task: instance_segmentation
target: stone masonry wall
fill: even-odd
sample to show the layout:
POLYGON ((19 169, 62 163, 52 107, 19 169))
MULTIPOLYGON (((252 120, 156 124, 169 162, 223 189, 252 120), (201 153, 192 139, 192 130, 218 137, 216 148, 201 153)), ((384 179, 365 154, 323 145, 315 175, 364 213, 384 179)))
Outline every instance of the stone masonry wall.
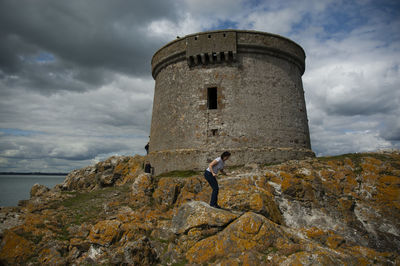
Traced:
MULTIPOLYGON (((229 163, 235 165, 251 162, 266 163, 291 159, 298 159, 313 155, 310 144, 308 124, 301 77, 304 70, 304 53, 300 47, 287 39, 263 33, 237 31, 238 48, 234 60, 228 60, 217 63, 204 62, 205 55, 199 55, 199 62, 203 59, 203 63, 199 65, 189 65, 181 50, 184 38, 167 45, 154 55, 152 65, 156 80, 150 142, 150 160, 157 174, 168 171, 190 169, 204 169, 209 161, 225 150, 232 151, 232 157, 229 163), (207 88, 217 88, 217 109, 207 109, 207 88), (163 49, 168 49, 174 56, 170 59, 163 49), (173 51, 174 44, 178 49, 173 51), (247 41, 246 45, 239 46, 247 41)), ((217 54, 212 51, 207 55, 217 54)))

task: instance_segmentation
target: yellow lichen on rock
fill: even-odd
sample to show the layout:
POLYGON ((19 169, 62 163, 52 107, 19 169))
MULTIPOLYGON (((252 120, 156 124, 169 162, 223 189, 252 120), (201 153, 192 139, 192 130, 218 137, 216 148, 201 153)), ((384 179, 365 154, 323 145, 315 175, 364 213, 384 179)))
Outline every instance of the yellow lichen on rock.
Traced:
POLYGON ((1 242, 0 259, 0 263, 3 261, 11 265, 23 263, 33 255, 35 251, 35 246, 33 242, 29 241, 22 237, 11 231, 7 230, 4 234, 3 238, 1 242))
POLYGON ((186 254, 186 258, 192 263, 202 263, 214 258, 226 256, 234 253, 241 252, 253 249, 265 249, 272 245, 280 237, 284 237, 284 235, 279 228, 279 226, 273 223, 264 217, 255 213, 247 212, 222 231, 214 236, 202 240, 194 245, 186 254))
POLYGON ((150 263, 164 265, 175 264, 271 265, 400 265, 399 243, 400 227, 400 155, 369 153, 290 161, 280 164, 267 166, 253 165, 237 167, 227 176, 218 176, 220 209, 210 207, 211 188, 203 176, 195 173, 189 177, 162 177, 143 174, 137 160, 130 157, 113 157, 94 166, 71 172, 65 183, 44 193, 37 193, 14 210, 0 208, 0 222, 12 215, 19 218, 19 223, 3 232, 0 248, 0 264, 100 265, 105 264, 125 265, 150 263))
POLYGON ((104 246, 108 246, 118 239, 118 238, 121 234, 120 226, 121 224, 119 221, 115 220, 106 220, 98 222, 96 225, 95 224, 89 234, 88 239, 90 243, 96 244, 104 246))

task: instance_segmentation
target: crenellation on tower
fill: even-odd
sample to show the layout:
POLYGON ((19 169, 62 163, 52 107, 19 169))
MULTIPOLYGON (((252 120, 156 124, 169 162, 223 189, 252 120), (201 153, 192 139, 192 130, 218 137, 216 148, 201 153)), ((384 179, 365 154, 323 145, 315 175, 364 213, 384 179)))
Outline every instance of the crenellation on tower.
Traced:
POLYGON ((209 32, 188 36, 186 39, 186 55, 187 61, 189 66, 212 64, 224 62, 232 62, 236 60, 237 48, 237 41, 236 32, 232 31, 228 32, 224 31, 225 32, 209 32))
POLYGON ((291 159, 299 159, 314 155, 311 149, 303 86, 301 78, 305 67, 305 54, 302 48, 291 40, 277 35, 254 31, 226 30, 192 34, 168 43, 154 54, 152 61, 152 73, 155 80, 155 88, 151 129, 149 158, 157 174, 174 170, 203 169, 209 160, 225 150, 232 151, 231 164, 262 163, 278 162, 291 159))

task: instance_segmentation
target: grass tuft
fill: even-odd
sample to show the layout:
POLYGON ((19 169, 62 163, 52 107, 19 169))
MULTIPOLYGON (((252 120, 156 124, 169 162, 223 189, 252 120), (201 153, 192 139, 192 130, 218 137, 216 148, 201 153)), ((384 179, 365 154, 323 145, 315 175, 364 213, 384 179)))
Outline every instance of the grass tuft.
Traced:
POLYGON ((174 177, 185 178, 193 176, 198 175, 202 172, 199 171, 187 170, 183 171, 173 171, 161 174, 156 177, 174 177))

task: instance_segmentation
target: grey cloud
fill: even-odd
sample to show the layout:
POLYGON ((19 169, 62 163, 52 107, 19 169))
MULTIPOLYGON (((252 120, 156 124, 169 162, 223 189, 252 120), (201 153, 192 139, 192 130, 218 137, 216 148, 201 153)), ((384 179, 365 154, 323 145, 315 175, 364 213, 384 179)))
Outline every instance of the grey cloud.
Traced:
POLYGON ((383 119, 384 125, 384 126, 380 131, 380 136, 387 140, 392 141, 400 146, 400 111, 395 114, 387 116, 383 119))
POLYGON ((349 98, 337 103, 331 104, 327 104, 324 108, 327 113, 330 114, 340 115, 347 116, 366 115, 366 116, 375 114, 380 113, 389 113, 398 108, 392 105, 391 101, 385 100, 380 101, 375 99, 361 98, 362 99, 354 98, 349 98))
MULTIPOLYGON (((32 160, 41 161, 52 167, 57 167, 49 162, 56 160, 63 161, 64 168, 71 170, 71 165, 75 165, 79 162, 80 167, 86 166, 83 164, 97 156, 103 154, 111 154, 120 153, 121 155, 128 154, 132 154, 132 150, 137 149, 146 141, 142 138, 116 138, 96 137, 62 136, 61 141, 59 136, 49 135, 45 137, 32 135, 34 136, 10 136, 1 138, 0 143, 0 157, 7 159, 7 162, 14 161, 32 160)), ((0 171, 5 170, 8 164, 0 161, 0 171)))
POLYGON ((34 91, 25 90, 24 92, 11 90, 7 91, 8 97, 7 101, 2 100, 0 107, 1 116, 0 117, 0 122, 4 128, 19 128, 25 130, 45 131, 52 134, 91 135, 131 134, 148 135, 150 125, 152 105, 152 94, 153 80, 144 80, 130 79, 113 76, 114 82, 97 90, 83 93, 69 92, 53 95, 36 95, 34 91))
POLYGON ((79 89, 84 90, 90 88, 90 84, 96 85, 104 82, 104 73, 108 71, 116 71, 138 76, 149 75, 150 71, 150 60, 152 55, 162 44, 161 39, 149 37, 145 31, 146 25, 156 19, 166 18, 170 20, 175 20, 179 17, 173 6, 173 1, 73 1, 9 1, 5 0, 0 3, 0 63, 0 69, 5 73, 15 74, 23 80, 33 81, 32 87, 40 90, 44 87, 56 89, 79 89), (37 57, 42 51, 54 55, 54 61, 45 66, 34 60, 29 63, 23 60, 37 57), (69 80, 65 80, 65 76, 71 76, 69 80), (49 77, 50 71, 55 76, 49 77))

